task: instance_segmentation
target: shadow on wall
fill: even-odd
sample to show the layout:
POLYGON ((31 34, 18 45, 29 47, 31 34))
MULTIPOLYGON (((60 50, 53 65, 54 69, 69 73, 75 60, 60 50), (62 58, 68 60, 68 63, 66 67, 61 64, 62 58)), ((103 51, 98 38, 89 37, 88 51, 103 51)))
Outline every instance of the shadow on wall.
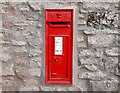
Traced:
POLYGON ((104 10, 106 11, 98 12, 100 11, 96 12, 97 11, 92 12, 88 12, 87 21, 87 26, 92 26, 97 29, 98 29, 101 28, 99 29, 110 28, 115 28, 118 26, 115 24, 115 20, 117 20, 118 16, 118 14, 116 13, 114 13, 110 10, 104 10))

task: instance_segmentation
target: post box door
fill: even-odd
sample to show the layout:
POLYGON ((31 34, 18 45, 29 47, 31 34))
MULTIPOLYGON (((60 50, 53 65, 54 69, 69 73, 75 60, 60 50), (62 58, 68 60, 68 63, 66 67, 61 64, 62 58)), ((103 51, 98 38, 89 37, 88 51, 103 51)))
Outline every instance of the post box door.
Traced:
POLYGON ((73 40, 72 37, 73 33, 72 17, 72 10, 46 10, 46 83, 49 84, 71 84, 72 82, 72 44, 73 40), (54 14, 58 13, 58 11, 61 16, 62 17, 56 17, 53 21, 51 17, 50 19, 50 14, 54 15, 54 14), (68 18, 64 20, 64 16, 66 16, 66 14, 70 16, 68 18), (61 19, 61 20, 58 19, 62 18, 61 19))
POLYGON ((50 72, 50 78, 54 80, 66 80, 68 75, 68 69, 67 71, 68 67, 68 62, 67 64, 68 60, 67 58, 68 54, 68 48, 67 50, 68 46, 68 39, 67 41, 68 37, 61 36, 57 37, 59 36, 50 36, 49 41, 50 42, 51 42, 49 49, 51 51, 49 52, 50 58, 50 70, 49 68, 50 72), (57 50, 56 48, 57 46, 57 50))

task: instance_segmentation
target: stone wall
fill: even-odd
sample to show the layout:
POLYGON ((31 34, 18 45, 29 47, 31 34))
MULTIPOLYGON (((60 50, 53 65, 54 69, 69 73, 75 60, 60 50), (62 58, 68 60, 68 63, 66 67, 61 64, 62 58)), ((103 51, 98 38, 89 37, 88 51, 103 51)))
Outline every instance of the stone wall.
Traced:
POLYGON ((87 2, 50 2, 52 3, 46 2, 20 2, 22 3, 17 2, 11 3, 13 2, 1 2, 2 9, 0 10, 2 22, 0 24, 2 24, 2 29, 0 29, 0 45, 2 45, 2 48, 0 48, 1 56, 0 54, 0 59, 2 63, 2 90, 5 91, 117 91, 119 89, 119 82, 120 74, 119 70, 120 68, 120 64, 118 61, 119 52, 118 54, 118 47, 120 47, 119 36, 119 32, 120 27, 118 18, 119 18, 120 9, 119 5, 120 3, 116 2, 93 2, 95 3, 87 2), (52 6, 56 5, 75 6, 77 7, 78 22, 74 23, 78 28, 75 32, 78 34, 74 38, 77 43, 78 59, 78 65, 77 67, 78 71, 76 71, 78 78, 77 84, 69 85, 44 85, 44 69, 45 69, 43 65, 45 61, 44 50, 45 52, 45 42, 44 38, 45 32, 43 29, 44 28, 43 21, 44 17, 43 12, 44 5, 48 5, 47 4, 52 6))

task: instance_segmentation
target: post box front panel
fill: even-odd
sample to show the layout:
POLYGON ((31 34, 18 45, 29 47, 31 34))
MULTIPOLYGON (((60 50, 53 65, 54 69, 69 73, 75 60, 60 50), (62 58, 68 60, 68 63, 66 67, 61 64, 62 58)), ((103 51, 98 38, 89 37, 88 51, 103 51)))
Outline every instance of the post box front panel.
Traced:
POLYGON ((66 10, 62 9, 64 10, 46 10, 46 83, 49 84, 71 84, 72 82, 72 56, 73 32, 73 21, 72 23, 73 18, 73 14, 72 10, 66 10), (56 15, 59 14, 61 15, 58 17, 53 17, 53 21, 50 15, 56 15), (69 16, 68 17, 64 19, 64 16, 68 15, 69 13, 69 16))
MULTIPOLYGON (((63 41, 62 44, 63 42, 62 46, 63 44, 62 54, 61 52, 57 52, 57 54, 55 54, 55 39, 59 37, 57 36, 58 37, 54 36, 50 36, 49 38, 49 42, 51 42, 49 49, 49 53, 50 57, 48 58, 50 58, 49 65, 50 65, 49 69, 50 73, 49 73, 51 81, 52 80, 66 80, 68 77, 67 78, 68 74, 68 62, 67 57, 68 53, 67 49, 68 45, 67 47, 68 40, 68 37, 67 37, 59 36, 60 39, 62 37, 63 41)), ((58 49, 56 50, 60 51, 60 49, 58 49)), ((57 43, 59 43, 58 41, 57 43)))

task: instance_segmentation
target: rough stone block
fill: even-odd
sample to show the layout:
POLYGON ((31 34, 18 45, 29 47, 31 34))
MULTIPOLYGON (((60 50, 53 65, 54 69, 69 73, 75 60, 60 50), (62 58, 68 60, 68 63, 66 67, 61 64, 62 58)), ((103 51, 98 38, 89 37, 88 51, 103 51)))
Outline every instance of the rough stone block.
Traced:
POLYGON ((90 81, 92 84, 93 91, 118 91, 118 80, 105 80, 101 81, 90 81))
POLYGON ((31 51, 30 49, 29 56, 30 57, 34 57, 39 56, 42 52, 42 50, 38 50, 32 49, 31 51))
POLYGON ((0 34, 0 38, 1 40, 4 36, 1 32, 0 34))
POLYGON ((15 68, 16 74, 20 79, 25 80, 30 78, 30 76, 28 72, 29 72, 27 68, 23 67, 17 67, 15 68))
POLYGON ((88 44, 89 46, 98 47, 108 47, 113 44, 113 43, 115 39, 114 35, 108 35, 102 34, 98 34, 93 36, 88 36, 88 44))
POLYGON ((81 9, 80 8, 80 13, 83 14, 87 14, 88 12, 88 11, 81 9))
POLYGON ((31 76, 29 80, 28 78, 23 80, 26 86, 31 86, 32 85, 39 86, 39 80, 38 82, 35 78, 31 78, 31 76))
POLYGON ((89 57, 90 58, 84 57, 80 57, 79 59, 80 65, 89 65, 87 64, 97 63, 99 61, 95 58, 89 57))
POLYGON ((39 68, 33 68, 29 69, 29 71, 30 75, 35 76, 39 76, 40 78, 41 74, 41 69, 39 68))
POLYGON ((21 57, 17 58, 16 56, 15 62, 14 66, 15 64, 15 70, 16 74, 20 79, 25 80, 30 78, 29 70, 28 65, 28 61, 25 57, 21 57))
POLYGON ((75 86, 71 87, 68 87, 68 91, 82 91, 77 87, 73 87, 75 86))
POLYGON ((0 60, 3 62, 7 62, 8 61, 12 58, 10 54, 6 53, 2 53, 0 56, 0 60))
POLYGON ((14 22, 14 26, 28 26, 30 24, 26 21, 22 22, 14 22))
POLYGON ((2 78, 2 91, 18 91, 19 84, 19 80, 17 78, 13 77, 4 77, 6 78, 2 78))
POLYGON ((32 85, 30 86, 24 86, 20 88, 20 91, 40 91, 39 87, 37 86, 32 85))
POLYGON ((119 56, 120 54, 118 52, 118 47, 114 47, 110 49, 106 49, 105 52, 107 56, 119 56))
POLYGON ((81 79, 85 79, 96 80, 102 80, 106 75, 100 71, 96 71, 98 72, 84 72, 79 74, 79 78, 81 79))
POLYGON ((13 26, 13 22, 11 21, 7 21, 3 22, 3 25, 7 28, 9 28, 13 26))
POLYGON ((99 70, 104 71, 105 70, 105 63, 104 63, 102 58, 96 58, 96 57, 81 57, 81 58, 79 58, 79 66, 80 66, 80 68, 81 68, 80 71, 83 71, 81 70, 82 68, 86 68, 88 72, 88 70, 94 72, 99 70), (94 65, 93 67, 89 65, 94 65), (86 65, 87 65, 87 66, 86 65), (85 66, 86 66, 86 67, 85 66), (88 67, 87 67, 88 66, 88 67), (87 67, 87 68, 86 67, 87 67))
POLYGON ((68 88, 63 86, 59 87, 58 85, 56 88, 56 91, 68 91, 68 88))
POLYGON ((107 71, 113 72, 116 73, 114 71, 118 64, 118 58, 116 57, 107 57, 104 59, 105 63, 105 67, 107 71))
POLYGON ((23 52, 21 53, 26 52, 29 50, 27 48, 23 46, 24 47, 17 47, 13 50, 18 53, 19 52, 23 52))
POLYGON ((21 6, 20 5, 19 10, 23 12, 28 12, 29 11, 29 7, 27 6, 21 6))
POLYGON ((104 34, 119 34, 118 31, 118 29, 114 29, 114 30, 106 28, 107 29, 98 29, 90 27, 87 27, 84 32, 86 35, 90 35, 101 34, 101 33, 104 34))
POLYGON ((120 76, 120 67, 119 69, 116 65, 115 72, 116 77, 117 76, 120 76))
POLYGON ((41 65, 41 59, 39 58, 32 58, 29 63, 29 66, 32 67, 40 67, 41 65))
POLYGON ((87 43, 85 42, 81 42, 77 44, 77 47, 80 48, 86 48, 87 47, 87 43))
POLYGON ((26 42, 25 41, 21 41, 11 40, 12 44, 16 46, 25 46, 26 44, 26 42))
POLYGON ((102 57, 103 55, 103 49, 101 48, 92 48, 94 49, 90 48, 86 49, 88 48, 81 50, 79 52, 79 58, 86 57, 102 57))
POLYGON ((82 91, 88 91, 88 84, 86 80, 80 80, 78 84, 77 85, 78 88, 82 91))
POLYGON ((30 37, 32 38, 28 38, 28 42, 29 46, 34 47, 40 47, 40 46, 42 43, 43 42, 41 38, 37 39, 38 38, 34 38, 30 37))
POLYGON ((13 68, 13 64, 9 65, 5 65, 5 67, 3 64, 2 69, 2 76, 11 76, 12 74, 12 76, 16 74, 14 73, 13 68))
POLYGON ((43 26, 41 22, 38 22, 37 25, 38 28, 42 28, 43 26))
POLYGON ((95 65, 91 64, 83 66, 88 69, 90 71, 95 72, 93 71, 98 71, 98 69, 95 65))
POLYGON ((81 20, 76 24, 81 25, 86 25, 86 21, 85 20, 81 20))
POLYGON ((82 35, 77 35, 77 41, 79 42, 83 42, 84 40, 84 36, 82 35))
POLYGON ((57 88, 53 87, 41 86, 40 89, 41 87, 41 91, 55 91, 55 89, 57 88))
POLYGON ((35 11, 40 11, 41 10, 41 6, 36 2, 29 2, 29 6, 35 11))
POLYGON ((78 14, 79 18, 83 19, 84 18, 84 14, 79 14, 79 16, 78 14))

